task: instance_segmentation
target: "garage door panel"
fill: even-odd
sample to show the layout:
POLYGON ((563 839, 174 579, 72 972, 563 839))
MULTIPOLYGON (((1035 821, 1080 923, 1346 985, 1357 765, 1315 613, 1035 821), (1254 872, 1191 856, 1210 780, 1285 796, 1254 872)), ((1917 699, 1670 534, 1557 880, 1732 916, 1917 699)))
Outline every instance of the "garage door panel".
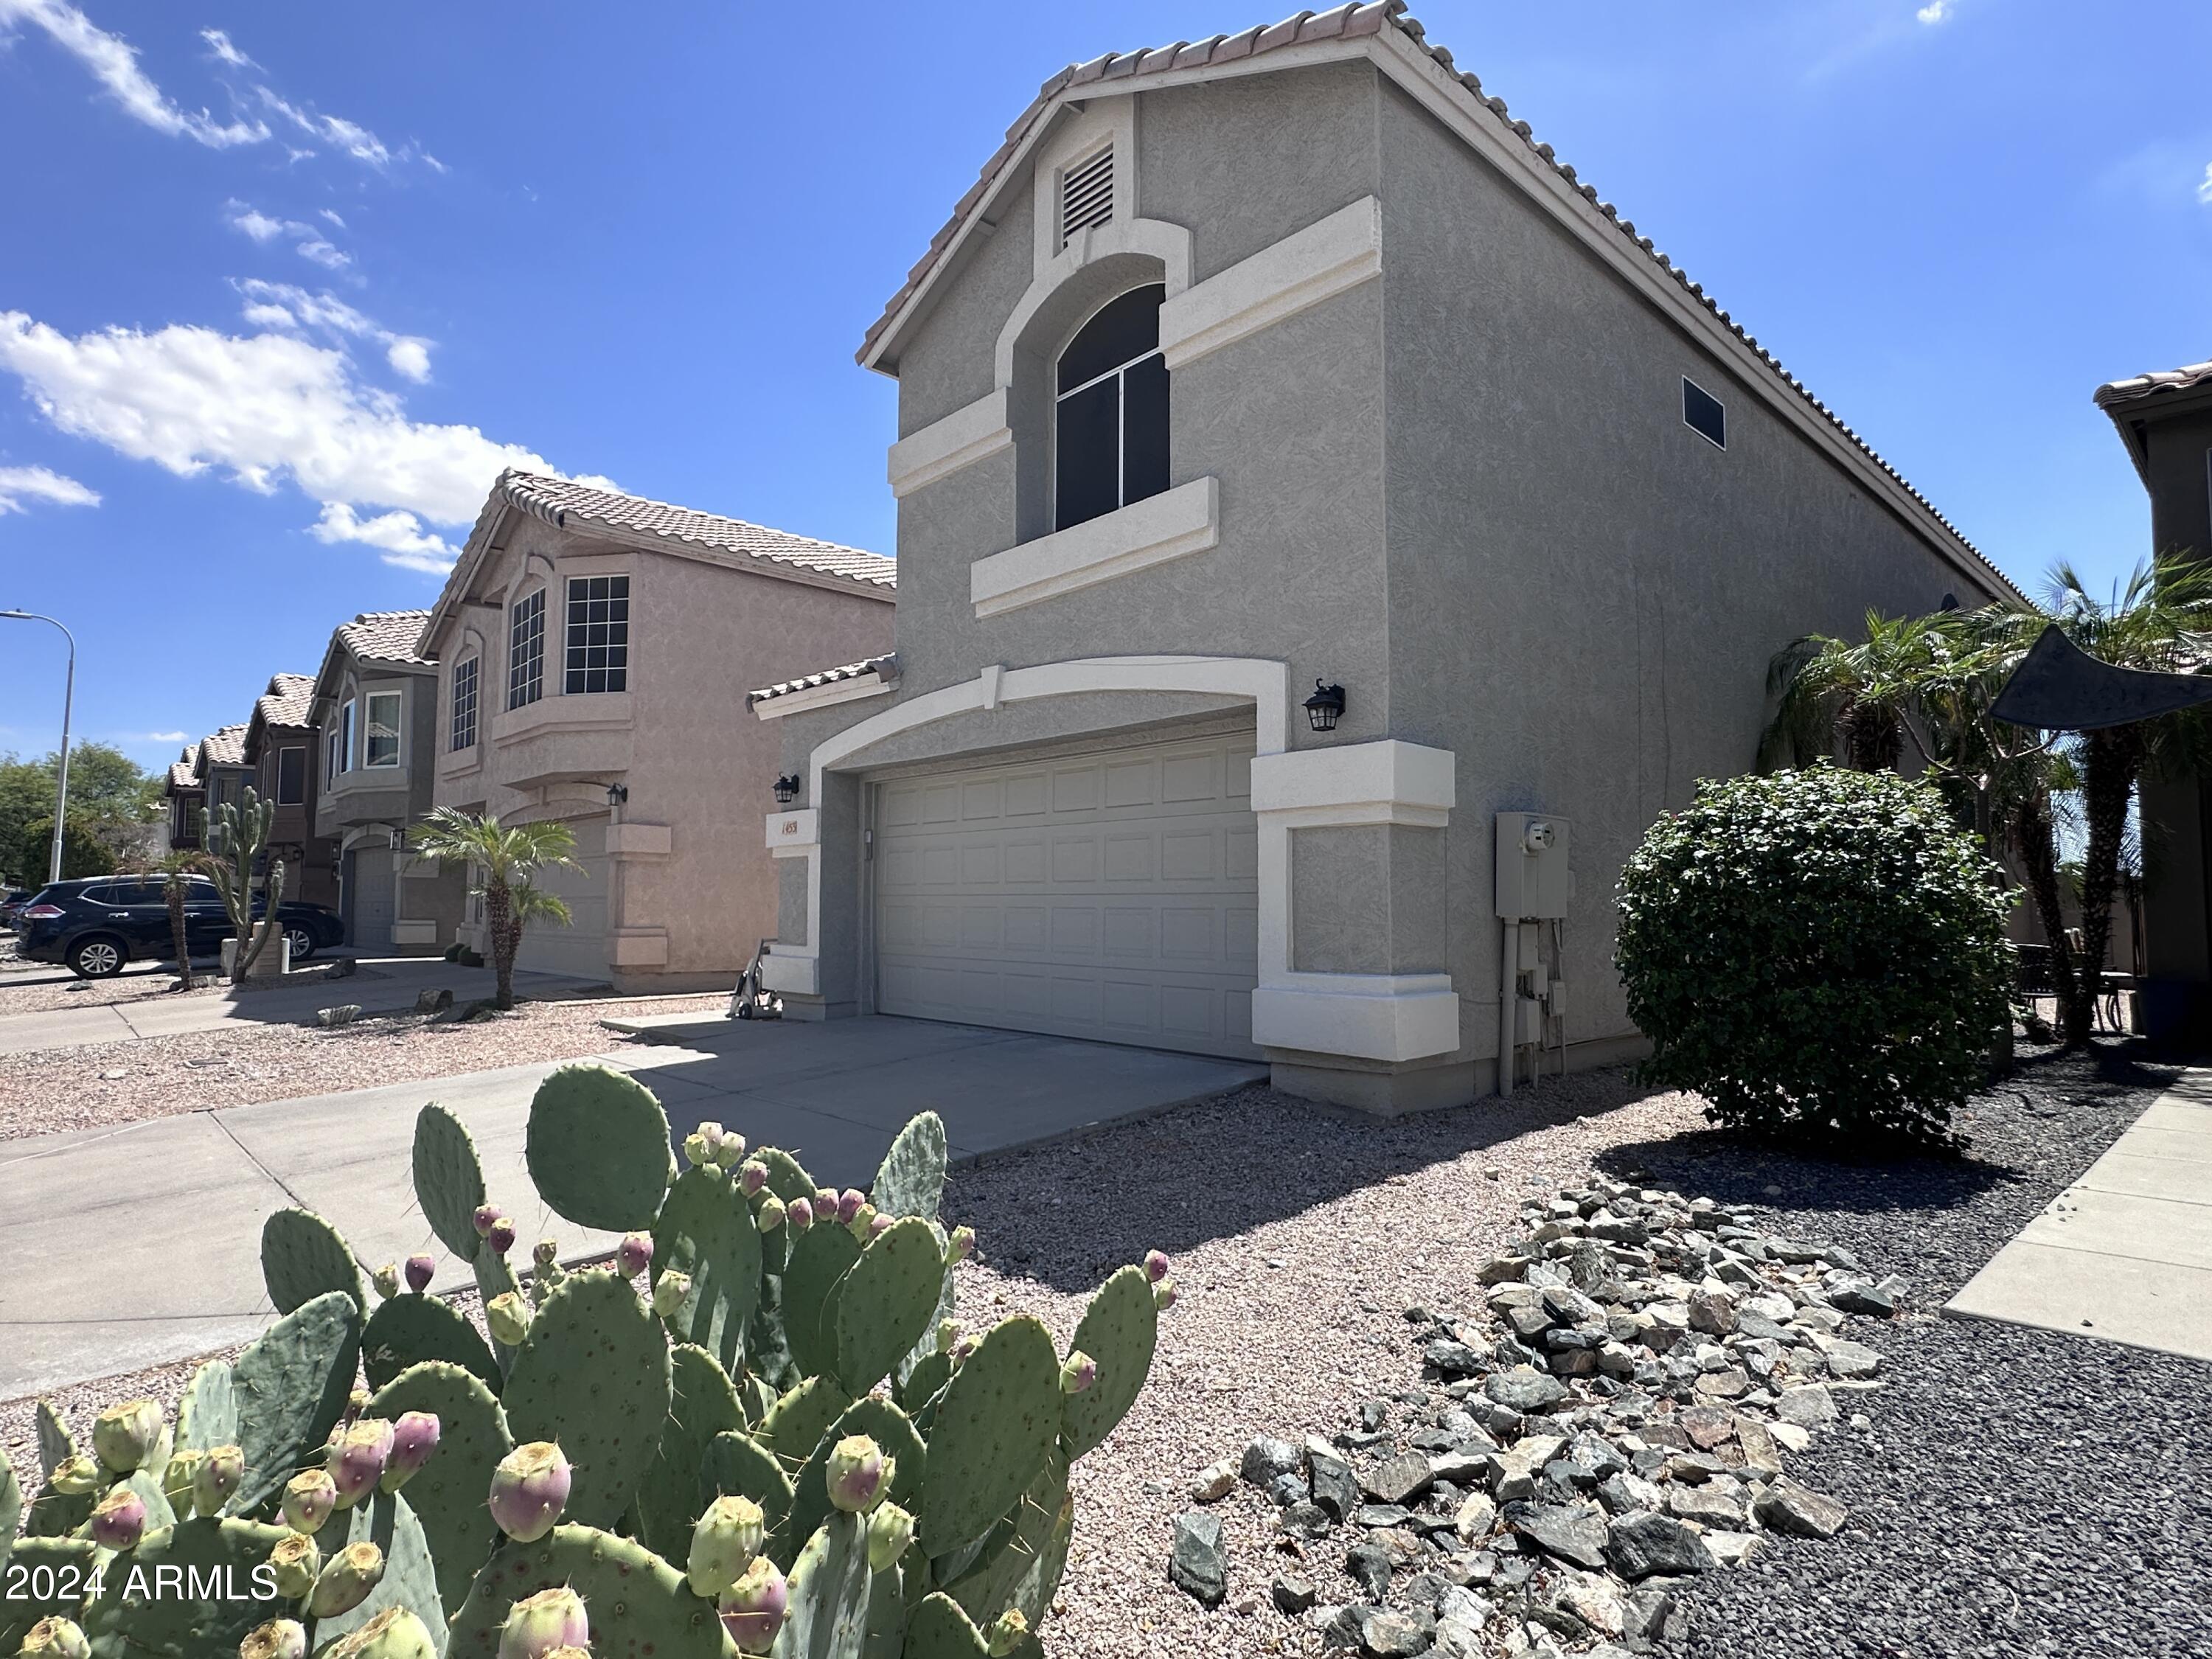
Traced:
POLYGON ((976 768, 884 785, 878 794, 878 1002, 883 1012, 1249 1057, 1249 997, 1256 969, 1256 833, 1249 806, 1250 740, 1216 738, 1139 746, 1060 762, 976 768))
POLYGON ((571 855, 580 868, 542 871, 536 878, 538 886, 565 902, 573 918, 568 927, 544 921, 527 926, 516 957, 518 967, 601 981, 608 977, 606 941, 609 865, 605 850, 605 823, 572 824, 577 843, 571 855))

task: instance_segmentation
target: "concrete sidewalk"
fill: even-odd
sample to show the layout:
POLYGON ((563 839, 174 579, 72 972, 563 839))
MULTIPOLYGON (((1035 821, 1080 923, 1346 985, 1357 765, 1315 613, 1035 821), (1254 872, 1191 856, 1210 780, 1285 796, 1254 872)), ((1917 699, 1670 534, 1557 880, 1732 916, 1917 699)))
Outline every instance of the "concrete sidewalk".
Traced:
MULTIPOLYGON (((1 1401, 194 1355, 247 1340, 273 1319, 258 1261, 260 1225, 271 1209, 298 1203, 332 1220, 368 1267, 423 1249, 441 1257, 440 1290, 472 1282, 436 1243, 412 1197, 410 1152, 415 1117, 424 1101, 439 1099, 465 1121, 478 1146, 490 1196, 517 1221, 521 1262, 538 1237, 556 1237, 567 1259, 605 1249, 613 1241, 551 1216, 530 1184, 522 1153, 531 1095, 551 1063, 191 1115, 0 1145, 0 1395, 1 1401)), ((1263 1066, 913 1021, 869 1018, 832 1024, 654 1021, 666 1046, 633 1046, 600 1058, 637 1076, 659 1096, 678 1139, 707 1119, 793 1152, 824 1184, 866 1186, 896 1132, 915 1112, 934 1108, 945 1119, 956 1161, 1073 1133, 1093 1123, 1154 1112, 1265 1078, 1263 1066)))
POLYGON ((2212 1071, 2185 1072, 2082 1176, 2057 1197, 1950 1300, 1945 1311, 2098 1338, 2200 1359, 2212 1359, 2212 1071))
MULTIPOLYGON (((373 1013, 410 1008, 422 989, 452 988, 456 1000, 489 997, 495 980, 489 968, 470 969, 434 957, 380 959, 366 966, 378 976, 323 979, 296 986, 275 985, 211 995, 153 996, 129 1003, 0 1016, 0 1054, 141 1039, 212 1030, 231 1024, 304 1024, 313 1020, 319 1008, 351 1002, 373 1013)), ((573 994, 590 987, 590 981, 519 970, 514 977, 518 995, 542 999, 573 994)))

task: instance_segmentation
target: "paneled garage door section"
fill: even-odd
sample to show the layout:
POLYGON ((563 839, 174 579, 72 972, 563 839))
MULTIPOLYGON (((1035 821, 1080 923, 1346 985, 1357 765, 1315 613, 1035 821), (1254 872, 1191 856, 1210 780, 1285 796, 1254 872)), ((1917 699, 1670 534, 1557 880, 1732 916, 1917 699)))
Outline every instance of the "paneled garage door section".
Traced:
POLYGON ((1250 1036, 1250 999, 1256 976, 1256 830, 1249 798, 1252 741, 1217 738, 893 781, 880 786, 877 815, 878 1007, 884 1012, 1241 1058, 1257 1055, 1250 1036))

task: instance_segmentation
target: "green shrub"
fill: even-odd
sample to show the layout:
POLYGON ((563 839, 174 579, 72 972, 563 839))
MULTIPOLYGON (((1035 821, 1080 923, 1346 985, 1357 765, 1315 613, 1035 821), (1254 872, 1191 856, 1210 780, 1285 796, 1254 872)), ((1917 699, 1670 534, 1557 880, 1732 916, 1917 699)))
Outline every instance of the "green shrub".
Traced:
MULTIPOLYGON (((112 853, 88 824, 73 815, 65 821, 63 838, 62 880, 112 874, 118 864, 112 853)), ((43 884, 49 869, 53 819, 50 814, 27 823, 21 836, 16 860, 32 885, 43 884)))
POLYGON ((1702 784, 1690 809, 1661 817, 1626 866, 1619 885, 1616 959, 1633 1019, 1655 1046, 1645 1079, 1703 1094, 1711 1120, 1734 1128, 1832 1139, 1893 1138, 1948 1145, 1951 1113, 1984 1079, 1990 1045, 2008 1013, 2014 955, 2004 930, 2013 896, 1990 880, 1990 866, 1972 838, 1956 829, 1935 789, 1894 775, 1859 774, 1824 764, 1810 769, 1702 784))

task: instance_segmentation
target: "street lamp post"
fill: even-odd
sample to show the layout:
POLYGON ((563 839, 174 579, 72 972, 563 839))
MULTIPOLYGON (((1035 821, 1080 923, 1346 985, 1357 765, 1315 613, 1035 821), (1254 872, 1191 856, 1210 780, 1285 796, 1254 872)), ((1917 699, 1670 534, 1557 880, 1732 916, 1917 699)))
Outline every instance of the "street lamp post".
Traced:
POLYGON ((58 771, 57 802, 50 850, 48 883, 58 883, 61 878, 62 862, 70 749, 70 727, 73 696, 75 645, 72 633, 56 618, 21 610, 0 610, 0 618, 42 621, 54 626, 63 633, 69 647, 65 678, 64 721, 58 771))

